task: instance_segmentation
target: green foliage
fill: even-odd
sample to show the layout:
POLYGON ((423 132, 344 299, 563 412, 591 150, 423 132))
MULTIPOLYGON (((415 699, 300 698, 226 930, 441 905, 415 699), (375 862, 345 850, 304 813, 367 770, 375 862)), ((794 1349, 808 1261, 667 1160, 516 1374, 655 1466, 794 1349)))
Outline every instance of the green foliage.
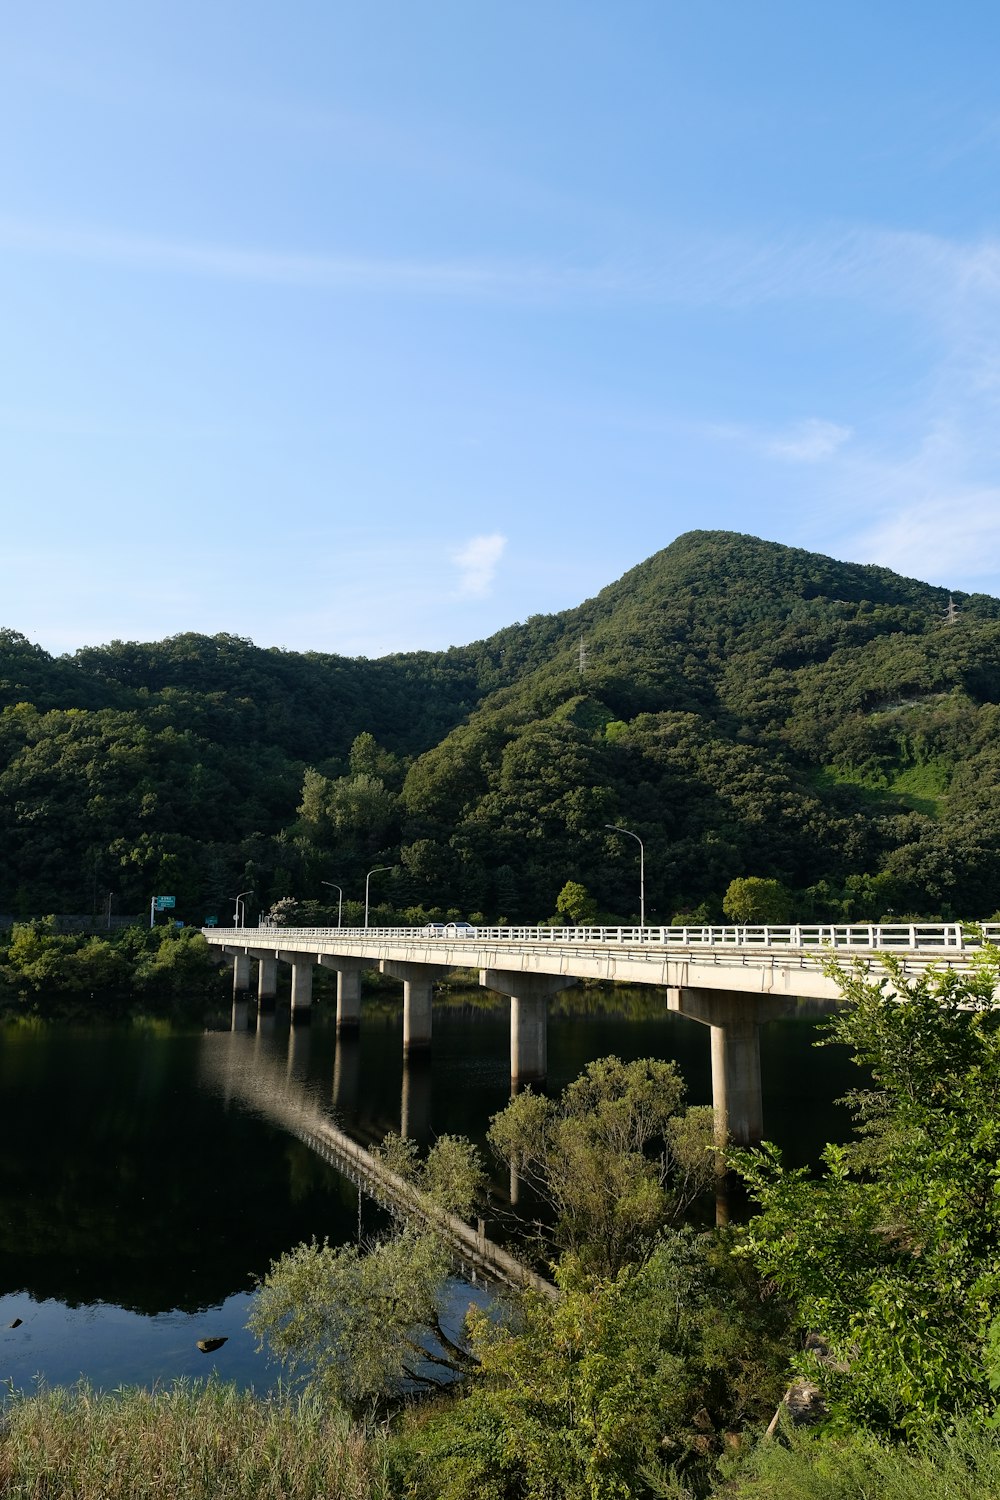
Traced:
POLYGON ((445 1133, 438 1136, 430 1148, 424 1161, 420 1160, 419 1149, 413 1140, 390 1133, 384 1139, 378 1154, 391 1170, 425 1194, 437 1208, 468 1220, 485 1202, 488 1183, 479 1152, 468 1140, 445 1133))
POLYGON ((1000 1311, 1000 1196, 997 1191, 997 1160, 1000 1153, 1000 1013, 993 1000, 1000 978, 1000 952, 986 948, 972 977, 948 971, 911 977, 895 963, 889 981, 873 982, 860 973, 840 975, 849 1007, 830 1023, 829 1039, 851 1046, 855 1059, 871 1073, 873 1087, 851 1095, 858 1133, 850 1145, 826 1148, 822 1179, 783 1170, 774 1147, 734 1157, 761 1209, 745 1230, 747 1251, 796 1304, 802 1328, 820 1335, 831 1351, 817 1377, 836 1420, 886 1433, 919 1433, 960 1413, 985 1419, 995 1407, 985 1349, 1000 1311))
POLYGON ((438 1311, 449 1270, 447 1253, 434 1235, 409 1228, 366 1249, 351 1244, 333 1248, 326 1242, 301 1244, 274 1261, 264 1279, 257 1284, 247 1325, 307 1393, 361 1411, 373 1400, 402 1391, 407 1385, 436 1386, 468 1370, 474 1361, 464 1347, 441 1326, 438 1311))
POLYGON ((219 991, 219 957, 199 931, 164 925, 152 929, 126 928, 106 936, 56 932, 53 917, 15 924, 5 942, 0 941, 0 978, 12 991, 26 997, 89 996, 102 1006, 111 997, 128 995, 152 1000, 210 995, 219 991))
POLYGON ((48 911, 96 912, 112 890, 118 911, 142 912, 154 891, 172 892, 187 923, 229 915, 233 893, 250 887, 249 920, 284 896, 315 903, 333 879, 356 901, 371 865, 403 863, 384 892, 391 914, 418 905, 534 922, 551 912, 567 881, 581 882, 601 910, 625 922, 637 914, 633 862, 610 857, 606 822, 644 829, 649 919, 656 925, 684 907, 718 909, 722 892, 748 869, 793 891, 798 915, 817 886, 833 894, 825 917, 850 916, 849 878, 887 878, 896 892, 887 907, 936 917, 993 910, 1000 902, 1000 835, 993 812, 1000 788, 1000 602, 964 597, 960 623, 942 627, 943 591, 891 574, 724 532, 690 532, 576 609, 531 619, 467 647, 369 661, 259 649, 240 637, 185 634, 157 643, 114 642, 55 660, 10 630, 0 635, 0 909, 24 917, 48 911), (589 643, 585 693, 574 652, 582 631, 589 643))
POLYGON ((750 876, 736 878, 731 881, 723 898, 722 907, 726 916, 739 923, 750 923, 779 925, 788 921, 792 910, 792 895, 779 881, 750 876))
POLYGON ((576 881, 567 881, 558 895, 556 902, 556 912, 572 925, 586 925, 595 921, 597 914, 597 903, 588 893, 585 886, 576 881))
POLYGON ((572 1257, 564 1261, 557 1276, 563 1295, 555 1302, 528 1296, 512 1319, 499 1324, 473 1312, 469 1332, 481 1366, 459 1403, 420 1428, 411 1463, 417 1474, 416 1494, 429 1500, 515 1500, 585 1500, 662 1494, 642 1473, 670 1466, 705 1477, 731 1428, 764 1419, 781 1395, 784 1318, 776 1299, 762 1299, 755 1282, 716 1243, 679 1232, 663 1236, 644 1265, 624 1268, 614 1277, 595 1281, 572 1257))
POLYGON ((678 1221, 714 1178, 712 1110, 683 1108, 684 1085, 674 1063, 649 1058, 629 1063, 610 1057, 592 1062, 556 1101, 526 1089, 493 1119, 489 1132, 490 1143, 510 1169, 529 1184, 551 1211, 551 1225, 545 1231, 550 1250, 572 1251, 597 1276, 614 1276, 622 1267, 645 1259, 664 1225, 678 1221))

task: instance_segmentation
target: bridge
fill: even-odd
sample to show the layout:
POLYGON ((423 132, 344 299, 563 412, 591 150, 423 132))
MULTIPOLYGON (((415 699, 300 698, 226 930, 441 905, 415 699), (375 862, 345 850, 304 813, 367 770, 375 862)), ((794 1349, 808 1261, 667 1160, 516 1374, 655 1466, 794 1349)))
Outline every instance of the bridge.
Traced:
POLYGON ((204 929, 204 936, 234 963, 234 994, 248 991, 254 962, 259 1007, 274 1005, 279 963, 290 965, 292 1021, 308 1015, 316 966, 337 973, 337 1028, 346 1032, 361 1024, 361 971, 376 969, 403 982, 403 1053, 426 1051, 431 1043, 433 984, 456 970, 476 970, 482 987, 510 998, 512 1088, 546 1078, 548 1002, 554 995, 584 979, 664 987, 669 1009, 710 1028, 713 1100, 719 1142, 756 1143, 762 1134, 759 1026, 792 1013, 799 998, 838 1000, 841 991, 830 960, 878 979, 890 973, 885 959, 892 958, 908 978, 934 967, 969 971, 983 943, 1000 944, 1000 923, 983 923, 974 929, 955 922, 721 927, 467 927, 460 923, 430 928, 302 928, 267 926, 204 929))

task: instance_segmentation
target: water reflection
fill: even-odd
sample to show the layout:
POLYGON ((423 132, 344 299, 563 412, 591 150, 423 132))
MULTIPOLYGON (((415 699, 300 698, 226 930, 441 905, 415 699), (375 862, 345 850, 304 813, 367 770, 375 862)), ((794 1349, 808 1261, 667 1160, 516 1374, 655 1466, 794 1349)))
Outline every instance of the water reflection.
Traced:
MULTIPOLYGON (((10 1026, 0 1028, 0 1077, 9 1119, 23 1127, 6 1133, 0 1164, 0 1315, 8 1310, 49 1339, 57 1306, 76 1330, 69 1377, 52 1347, 0 1337, 0 1379, 16 1369, 64 1380, 92 1366, 80 1341, 86 1323, 95 1360, 104 1338, 131 1347, 121 1322, 136 1313, 158 1322, 151 1351, 177 1336, 158 1320, 193 1317, 206 1308, 224 1327, 198 1328, 198 1336, 228 1329, 233 1343, 251 1280, 288 1246, 315 1236, 343 1243, 358 1235, 358 1192, 301 1139, 310 1120, 333 1121, 366 1146, 401 1128, 425 1144, 442 1132, 467 1135, 482 1145, 490 1118, 510 1095, 508 1006, 474 993, 435 1006, 433 1055, 403 1066, 400 1006, 383 1000, 365 1001, 361 1031, 337 1037, 332 1014, 307 1028, 290 1028, 287 1006, 268 1012, 238 998, 219 1033, 175 1033, 162 1023, 126 1027, 10 1026)), ((598 1055, 676 1057, 695 1103, 709 1100, 709 1054, 704 1029, 666 1013, 661 997, 631 991, 620 1008, 613 995, 582 992, 554 1003, 549 1036, 550 1089, 558 1091, 598 1055)), ((824 1141, 846 1138, 846 1115, 831 1103, 857 1082, 839 1053, 812 1049, 813 1022, 777 1022, 762 1031, 765 1127, 794 1164, 815 1160, 824 1141)), ((517 1202, 522 1186, 487 1155, 497 1203, 517 1202)), ((122 1379, 137 1377, 130 1357, 122 1360, 122 1379)), ((149 1371, 162 1369, 151 1352, 149 1371)))
POLYGON ((414 1055, 403 1061, 400 1113, 400 1134, 413 1139, 424 1147, 431 1139, 432 1071, 429 1056, 414 1055))
POLYGON ((337 1036, 334 1060, 332 1097, 335 1111, 340 1119, 353 1120, 357 1114, 359 1098, 361 1052, 357 1031, 341 1031, 337 1036))

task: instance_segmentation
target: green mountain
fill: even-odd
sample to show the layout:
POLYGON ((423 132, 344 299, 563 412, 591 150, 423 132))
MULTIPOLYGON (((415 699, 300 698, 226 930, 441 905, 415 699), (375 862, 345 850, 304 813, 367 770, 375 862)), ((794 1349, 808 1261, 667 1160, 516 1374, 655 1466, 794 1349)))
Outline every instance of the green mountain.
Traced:
POLYGON ((260 910, 284 894, 317 901, 330 880, 356 898, 372 865, 397 864, 379 887, 394 909, 442 907, 523 921, 548 916, 565 881, 583 881, 603 912, 626 920, 637 911, 636 846, 605 829, 610 822, 636 830, 645 839, 649 921, 667 921, 681 909, 715 914, 734 875, 774 876, 793 888, 802 918, 989 915, 1000 905, 1000 843, 994 815, 1000 780, 1000 600, 956 593, 957 618, 948 619, 948 592, 904 577, 732 533, 689 532, 575 610, 533 618, 468 647, 367 660, 259 649, 240 637, 183 635, 155 644, 117 643, 54 659, 12 631, 0 632, 0 911, 92 910, 114 889, 119 909, 141 910, 154 890, 175 892, 182 916, 227 915, 234 892, 252 886, 260 910))

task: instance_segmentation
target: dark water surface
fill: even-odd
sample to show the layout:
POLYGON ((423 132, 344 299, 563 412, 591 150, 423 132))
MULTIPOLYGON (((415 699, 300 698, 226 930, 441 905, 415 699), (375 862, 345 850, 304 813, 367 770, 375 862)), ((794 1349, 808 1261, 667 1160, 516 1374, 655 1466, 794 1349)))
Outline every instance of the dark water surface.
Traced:
MULTIPOLYGON (((329 1018, 318 1009, 312 1025, 290 1029, 287 1012, 255 1019, 253 1009, 234 1008, 235 1030, 194 1032, 147 1021, 109 1028, 18 1022, 0 1028, 0 1075, 7 1123, 0 1144, 0 1378, 28 1390, 38 1377, 53 1385, 85 1378, 104 1388, 211 1373, 265 1390, 277 1379, 244 1327, 251 1284, 284 1249, 313 1236, 346 1242, 380 1226, 379 1211, 288 1131, 289 1110, 329 1115, 366 1145, 400 1129, 425 1143, 446 1130, 482 1141, 490 1118, 509 1098, 509 1021, 506 1001, 485 1002, 478 992, 435 1004, 433 1056, 420 1066, 402 1066, 401 1005, 383 1000, 364 1003, 361 1036, 339 1044, 329 1018), (212 1356, 197 1351, 197 1339, 223 1335, 229 1342, 212 1356)), ((559 998, 549 1025, 550 1088, 558 1090, 600 1055, 674 1057, 687 1080, 691 1103, 710 1102, 709 1032, 667 1012, 660 993, 627 990, 559 998)), ((848 1117, 834 1102, 857 1079, 840 1049, 814 1047, 816 1021, 803 1018, 771 1024, 761 1032, 766 1132, 795 1164, 815 1160, 824 1141, 846 1137, 848 1117)), ((499 1207, 505 1206, 506 1182, 499 1174, 494 1185, 499 1207)))

